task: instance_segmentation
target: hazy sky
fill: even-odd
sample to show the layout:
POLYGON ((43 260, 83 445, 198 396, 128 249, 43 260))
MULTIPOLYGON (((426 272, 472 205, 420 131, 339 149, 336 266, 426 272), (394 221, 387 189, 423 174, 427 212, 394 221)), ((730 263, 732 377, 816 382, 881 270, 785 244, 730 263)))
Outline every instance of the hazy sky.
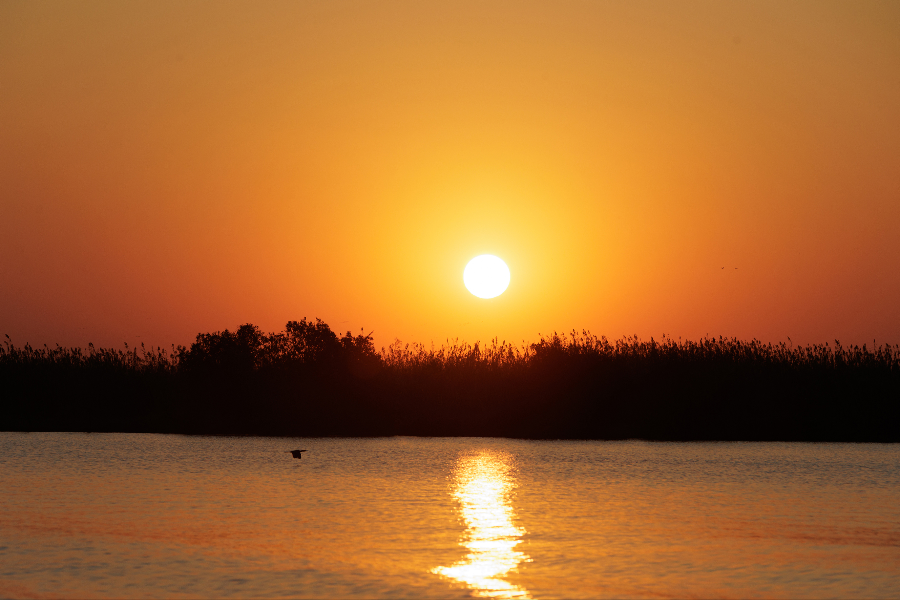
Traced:
POLYGON ((583 328, 609 336, 734 336, 772 341, 900 342, 900 2, 849 2, 481 2, 14 2, 0 2, 0 330, 19 344, 108 345, 189 343, 196 334, 252 322, 271 332, 292 319, 320 317, 337 330, 375 330, 376 341, 535 340, 542 333, 583 328), (492 301, 475 298, 463 287, 462 271, 469 259, 484 252, 501 256, 513 274, 508 291, 492 301))

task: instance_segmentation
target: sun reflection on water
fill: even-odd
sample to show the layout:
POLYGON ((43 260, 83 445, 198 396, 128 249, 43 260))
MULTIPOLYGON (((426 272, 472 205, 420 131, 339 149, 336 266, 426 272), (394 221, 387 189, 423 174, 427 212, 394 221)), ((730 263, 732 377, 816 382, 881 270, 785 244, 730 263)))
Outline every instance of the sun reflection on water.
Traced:
POLYGON ((515 488, 510 457, 504 454, 483 452, 479 454, 460 457, 455 470, 453 496, 457 501, 467 528, 459 543, 469 551, 463 560, 449 567, 436 567, 432 572, 458 581, 471 588, 476 596, 499 598, 531 598, 526 590, 505 580, 504 576, 517 570, 520 563, 532 561, 526 554, 515 549, 526 530, 514 524, 515 515, 510 499, 515 488))

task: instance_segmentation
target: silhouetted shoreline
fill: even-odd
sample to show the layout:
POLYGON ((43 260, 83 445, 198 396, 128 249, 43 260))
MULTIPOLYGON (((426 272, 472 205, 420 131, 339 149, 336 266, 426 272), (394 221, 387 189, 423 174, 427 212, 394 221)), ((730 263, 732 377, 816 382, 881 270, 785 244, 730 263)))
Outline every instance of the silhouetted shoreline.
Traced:
POLYGON ((842 348, 840 344, 793 347, 720 338, 691 341, 623 339, 613 342, 586 333, 551 336, 529 346, 448 344, 438 349, 397 343, 377 353, 370 335, 335 334, 324 322, 290 321, 283 332, 266 334, 248 323, 235 330, 199 335, 190 348, 124 350, 16 347, 8 341, 0 349, 0 387, 3 391, 1 431, 100 431, 236 435, 330 436, 477 436, 569 439, 606 439, 899 442, 900 430, 900 346, 842 348))

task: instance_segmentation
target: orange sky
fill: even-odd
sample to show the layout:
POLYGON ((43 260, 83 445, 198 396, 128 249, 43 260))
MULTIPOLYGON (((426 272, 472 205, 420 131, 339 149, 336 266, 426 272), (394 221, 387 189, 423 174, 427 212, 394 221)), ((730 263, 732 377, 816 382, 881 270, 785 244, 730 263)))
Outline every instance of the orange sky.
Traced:
POLYGON ((533 341, 542 333, 581 327, 614 338, 627 334, 697 338, 706 334, 802 342, 900 342, 900 2, 401 2, 153 2, 0 3, 0 330, 19 344, 105 345, 190 343, 195 334, 252 322, 271 332, 291 319, 320 317, 337 330, 375 330, 376 342, 507 339, 533 341), (481 300, 465 291, 461 274, 468 259, 487 252, 501 256, 513 272, 509 290, 494 300, 481 300))

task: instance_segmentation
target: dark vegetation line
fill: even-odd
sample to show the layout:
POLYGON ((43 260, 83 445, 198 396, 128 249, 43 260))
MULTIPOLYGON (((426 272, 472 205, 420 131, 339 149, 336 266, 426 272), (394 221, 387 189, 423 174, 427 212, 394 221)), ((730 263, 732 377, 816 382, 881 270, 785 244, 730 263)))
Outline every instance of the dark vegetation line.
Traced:
POLYGON ((154 349, 49 348, 15 347, 8 339, 0 349, 0 431, 96 431, 313 436, 363 436, 396 435, 549 438, 698 440, 900 441, 900 346, 843 348, 839 343, 800 347, 724 338, 693 341, 623 339, 613 342, 587 333, 549 336, 532 345, 449 343, 439 348, 396 343, 378 353, 370 335, 335 334, 324 322, 290 321, 283 332, 267 334, 249 323, 233 331, 199 334, 190 348, 154 349))

